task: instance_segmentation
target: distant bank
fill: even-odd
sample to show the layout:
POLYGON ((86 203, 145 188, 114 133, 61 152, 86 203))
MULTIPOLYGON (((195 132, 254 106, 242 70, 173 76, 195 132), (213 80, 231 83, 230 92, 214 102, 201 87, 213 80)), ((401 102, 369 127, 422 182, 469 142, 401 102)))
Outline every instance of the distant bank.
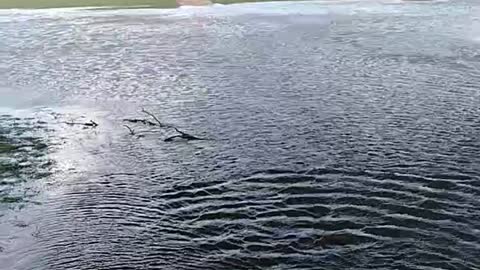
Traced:
MULTIPOLYGON (((80 7, 108 7, 131 8, 137 7, 168 8, 174 8, 183 5, 208 5, 214 3, 227 4, 243 2, 258 2, 255 0, 0 0, 0 9, 19 8, 27 9, 46 8, 80 7)), ((262 2, 267 0, 258 0, 262 2)))
POLYGON ((182 6, 186 6, 184 5, 191 6, 203 6, 212 4, 213 3, 209 0, 176 0, 177 5, 182 6))

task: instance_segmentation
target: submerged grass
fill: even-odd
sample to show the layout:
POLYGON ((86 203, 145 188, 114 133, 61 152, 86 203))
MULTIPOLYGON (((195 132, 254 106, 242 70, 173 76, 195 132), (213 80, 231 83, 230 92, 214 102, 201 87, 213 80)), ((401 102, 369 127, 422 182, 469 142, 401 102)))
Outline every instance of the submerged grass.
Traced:
POLYGON ((3 142, 0 142, 0 154, 12 152, 17 149, 17 146, 7 143, 3 142))
POLYGON ((36 192, 34 186, 36 182, 41 181, 47 178, 51 175, 50 169, 54 162, 47 158, 49 150, 49 142, 44 136, 47 129, 46 123, 38 126, 38 122, 34 123, 28 118, 21 119, 5 115, 0 117, 0 211, 5 208, 16 207, 28 202, 31 197, 35 196, 36 192))
POLYGON ((8 196, 0 198, 0 203, 10 204, 13 203, 18 203, 23 201, 24 199, 21 197, 9 197, 8 196))

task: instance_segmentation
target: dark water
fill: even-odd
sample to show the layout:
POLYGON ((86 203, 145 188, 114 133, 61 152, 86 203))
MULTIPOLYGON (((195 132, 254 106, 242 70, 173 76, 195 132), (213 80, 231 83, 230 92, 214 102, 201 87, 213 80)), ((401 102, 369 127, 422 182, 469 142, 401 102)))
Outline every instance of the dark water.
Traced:
POLYGON ((480 269, 480 4, 475 1, 425 2, 388 2, 384 1, 251 4, 203 9, 100 11, 70 10, 27 11, 0 11, 0 269, 480 269), (138 125, 129 125, 144 137, 130 136, 121 119, 142 117, 142 106, 163 120, 191 133, 213 140, 163 143, 172 132, 138 125), (98 128, 66 125, 65 121, 100 123, 98 128))

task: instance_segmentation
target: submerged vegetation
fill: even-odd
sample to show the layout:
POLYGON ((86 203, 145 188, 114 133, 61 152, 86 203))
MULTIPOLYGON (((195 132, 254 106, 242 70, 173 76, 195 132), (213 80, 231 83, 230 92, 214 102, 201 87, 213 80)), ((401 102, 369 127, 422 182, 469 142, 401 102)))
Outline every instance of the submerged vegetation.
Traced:
POLYGON ((29 184, 36 180, 43 179, 50 175, 50 165, 53 163, 47 158, 48 150, 48 146, 44 138, 34 135, 36 127, 42 129, 42 126, 37 123, 32 123, 31 121, 22 119, 9 117, 4 115, 0 118, 1 122, 0 131, 0 205, 16 205, 20 203, 27 202, 29 198, 35 195, 33 190, 24 188, 24 184, 29 184))
POLYGON ((5 138, 0 137, 0 154, 8 153, 13 151, 18 148, 17 147, 17 146, 4 142, 5 140, 5 138))
MULTIPOLYGON (((16 118, 9 115, 1 115, 0 120, 0 207, 22 207, 30 202, 32 197, 36 195, 35 188, 30 188, 37 185, 41 186, 43 182, 48 181, 51 174, 54 163, 48 156, 55 151, 55 143, 49 140, 49 125, 57 126, 61 125, 69 129, 78 129, 73 127, 79 127, 83 130, 94 130, 100 125, 92 120, 87 121, 82 116, 83 120, 73 121, 44 122, 33 118, 16 118)), ((142 108, 143 118, 123 119, 122 125, 127 128, 130 134, 139 138, 143 137, 145 132, 160 135, 163 141, 168 142, 179 140, 183 141, 202 140, 210 139, 195 136, 186 132, 171 124, 163 122, 154 114, 142 108), (138 132, 133 128, 140 128, 138 132), (147 130, 141 127, 148 127, 147 130)))

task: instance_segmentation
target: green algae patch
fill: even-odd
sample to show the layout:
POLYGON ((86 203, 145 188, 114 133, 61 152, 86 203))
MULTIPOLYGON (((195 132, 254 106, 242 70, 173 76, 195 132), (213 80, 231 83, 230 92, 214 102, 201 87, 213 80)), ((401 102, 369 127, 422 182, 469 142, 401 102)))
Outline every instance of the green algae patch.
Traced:
POLYGON ((32 198, 36 196, 38 192, 37 186, 42 185, 42 182, 51 176, 51 168, 55 162, 49 158, 50 144, 48 138, 48 127, 47 123, 43 123, 43 125, 39 125, 35 118, 16 118, 12 116, 4 115, 0 117, 0 210, 20 207, 25 204, 29 205, 32 198))
POLYGON ((8 204, 13 203, 19 203, 23 201, 23 198, 21 197, 12 197, 7 196, 3 197, 0 197, 0 203, 8 204))
POLYGON ((8 143, 2 142, 0 142, 0 154, 9 153, 13 152, 18 149, 18 147, 14 145, 8 143))

